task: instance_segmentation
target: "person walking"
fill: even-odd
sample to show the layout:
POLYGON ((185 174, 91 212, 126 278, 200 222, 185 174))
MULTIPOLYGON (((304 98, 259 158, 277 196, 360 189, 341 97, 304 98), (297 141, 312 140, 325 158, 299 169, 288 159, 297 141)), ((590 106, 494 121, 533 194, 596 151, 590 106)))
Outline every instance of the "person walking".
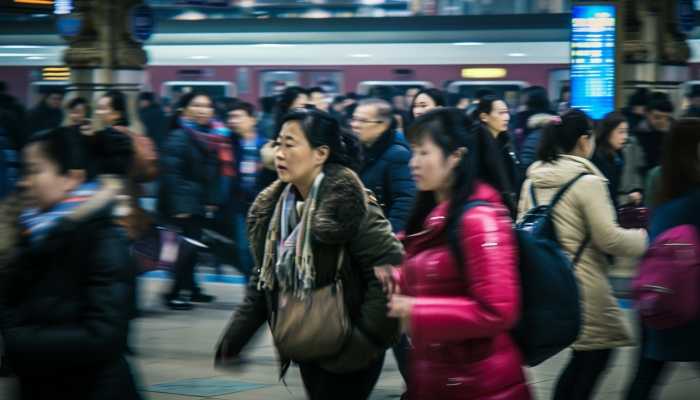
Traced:
POLYGON ((595 141, 590 120, 583 111, 573 109, 561 115, 561 120, 553 122, 544 129, 537 162, 531 166, 521 192, 518 212, 519 218, 538 204, 547 204, 562 187, 577 178, 552 211, 554 226, 560 246, 573 259, 579 259, 575 271, 582 300, 582 327, 578 338, 573 345, 573 354, 560 376, 554 389, 553 400, 582 400, 591 398, 597 382, 609 363, 614 348, 632 345, 632 340, 625 326, 623 313, 613 295, 607 274, 610 267, 608 255, 616 256, 637 257, 642 255, 647 245, 647 233, 642 229, 626 230, 617 225, 612 201, 605 177, 589 160, 595 150, 595 141))
POLYGON ((313 400, 332 399, 362 400, 368 398, 378 380, 384 361, 384 352, 398 339, 398 321, 386 316, 387 300, 373 271, 374 265, 399 265, 403 256, 402 248, 375 199, 368 194, 354 170, 359 167, 359 143, 353 135, 342 131, 336 119, 324 112, 313 109, 297 109, 284 116, 274 159, 280 178, 258 196, 248 215, 248 233, 256 268, 251 278, 243 304, 236 311, 218 343, 215 358, 217 365, 224 366, 240 363, 244 347, 263 323, 269 322, 282 365, 282 377, 292 361, 298 364, 308 398, 313 400), (329 293, 343 294, 335 300, 315 300, 329 293), (329 312, 316 312, 322 305, 331 306, 329 312), (300 327, 296 330, 284 330, 291 325, 300 327), (293 314, 297 307, 300 303, 303 311, 293 314), (312 306, 310 311, 304 304, 312 306))
POLYGON ((504 205, 499 187, 505 183, 489 177, 503 175, 482 170, 479 158, 498 157, 498 148, 490 141, 481 146, 473 131, 469 136, 465 129, 461 109, 441 108, 427 113, 418 118, 408 131, 408 138, 413 148, 411 171, 419 191, 414 210, 409 219, 404 240, 406 258, 401 268, 394 269, 392 280, 378 270, 390 296, 388 316, 400 318, 411 340, 408 399, 526 400, 531 398, 522 366, 523 359, 509 332, 519 318, 519 280, 517 266, 517 246, 509 210, 504 205), (464 207, 473 200, 486 203, 464 211, 464 207), (457 246, 465 256, 461 261, 453 249, 457 246))

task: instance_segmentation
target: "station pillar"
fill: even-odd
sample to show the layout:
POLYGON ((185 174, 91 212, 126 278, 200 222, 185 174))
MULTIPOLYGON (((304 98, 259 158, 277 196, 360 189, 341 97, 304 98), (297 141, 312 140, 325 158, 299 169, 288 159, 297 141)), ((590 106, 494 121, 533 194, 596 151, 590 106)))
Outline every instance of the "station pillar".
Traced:
POLYGON ((681 30, 678 20, 678 1, 636 0, 621 0, 621 63, 618 67, 620 82, 618 101, 618 107, 623 106, 628 96, 639 86, 668 93, 678 106, 682 101, 681 83, 690 79, 689 65, 690 51, 686 36, 681 30))
POLYGON ((133 39, 130 32, 130 9, 143 4, 142 0, 76 0, 74 12, 81 21, 81 27, 76 35, 66 39, 69 45, 63 55, 65 64, 71 68, 71 83, 68 87, 68 97, 79 96, 87 99, 93 104, 106 91, 114 89, 124 92, 128 99, 130 127, 137 131, 144 132, 143 127, 138 117, 137 96, 145 82, 144 68, 147 63, 147 56, 140 43, 133 39))

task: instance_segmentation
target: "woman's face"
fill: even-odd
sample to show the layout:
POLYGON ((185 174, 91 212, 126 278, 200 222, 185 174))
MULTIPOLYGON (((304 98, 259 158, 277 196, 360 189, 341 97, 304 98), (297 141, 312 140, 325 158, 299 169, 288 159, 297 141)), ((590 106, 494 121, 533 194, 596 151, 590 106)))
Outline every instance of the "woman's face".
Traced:
POLYGON ((70 125, 77 125, 82 124, 86 120, 87 114, 86 106, 83 104, 78 104, 69 110, 68 116, 70 125))
POLYGON ((628 136, 628 131, 629 131, 627 122, 622 122, 611 132, 608 139, 609 143, 613 150, 617 151, 621 150, 624 146, 627 140, 628 136))
POLYGON ((208 125, 214 113, 214 110, 212 102, 210 98, 206 96, 201 95, 193 98, 184 109, 183 114, 184 118, 189 119, 199 125, 208 125))
POLYGON ((302 108, 309 104, 309 97, 305 94, 301 93, 303 94, 299 94, 291 105, 289 110, 296 108, 302 108))
POLYGON ((66 198, 70 192, 82 183, 82 179, 71 173, 72 171, 64 175, 61 174, 59 167, 56 163, 45 156, 41 144, 37 143, 32 143, 23 149, 23 163, 24 173, 19 185, 23 189, 25 200, 32 206, 44 210, 49 209, 66 198))
POLYGON ((312 148, 298 121, 287 121, 282 127, 277 142, 277 146, 275 156, 275 164, 279 178, 284 182, 291 183, 297 186, 310 184, 321 170, 328 155, 327 147, 323 146, 316 149, 312 148))
POLYGON ((498 134, 502 132, 507 131, 510 118, 510 116, 507 104, 501 100, 497 100, 492 103, 492 109, 489 114, 483 113, 480 116, 481 121, 488 127, 492 134, 498 134))
POLYGON ((424 114, 433 109, 438 107, 435 101, 429 96, 426 93, 422 93, 416 96, 414 106, 412 110, 413 117, 416 118, 424 114))
POLYGON ((430 136, 426 135, 422 141, 412 145, 412 156, 409 164, 412 176, 419 191, 442 191, 450 186, 454 169, 460 160, 460 156, 455 154, 446 157, 443 151, 433 140, 430 136))
POLYGON ((121 113, 113 109, 111 98, 106 96, 102 96, 98 101, 95 111, 95 115, 99 118, 102 125, 107 126, 111 126, 117 123, 121 117, 121 113))

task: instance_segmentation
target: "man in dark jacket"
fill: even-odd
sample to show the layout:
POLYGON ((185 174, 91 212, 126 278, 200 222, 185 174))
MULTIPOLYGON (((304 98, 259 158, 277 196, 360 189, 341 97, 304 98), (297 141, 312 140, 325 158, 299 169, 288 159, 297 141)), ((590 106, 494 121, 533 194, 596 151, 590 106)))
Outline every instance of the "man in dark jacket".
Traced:
POLYGON ((645 154, 645 166, 642 171, 644 175, 653 168, 659 165, 664 134, 670 130, 674 108, 668 97, 662 96, 654 96, 647 106, 646 119, 640 123, 634 133, 645 154))
POLYGON ((139 116, 145 128, 147 134, 156 145, 156 147, 160 149, 162 143, 166 133, 168 121, 164 113, 159 104, 155 100, 155 95, 151 92, 144 92, 139 94, 139 116))
MULTIPOLYGON (((395 131, 396 122, 393 116, 392 106, 386 101, 379 99, 368 99, 360 102, 355 109, 351 121, 351 127, 362 143, 365 150, 365 160, 360 175, 361 180, 366 187, 373 191, 382 207, 392 227, 393 232, 402 232, 412 209, 416 193, 416 187, 410 173, 409 162, 411 157, 411 153, 407 143, 398 137, 395 131)), ((394 347, 394 354, 401 373, 405 380, 407 376, 407 363, 408 341, 404 334, 399 344, 394 347)))
POLYGON ((60 89, 51 89, 45 93, 43 98, 35 108, 30 111, 28 116, 29 130, 30 135, 39 131, 59 127, 63 121, 63 113, 62 109, 63 93, 60 89))
POLYGON ((388 102, 378 99, 367 99, 359 103, 353 114, 351 125, 354 132, 359 138, 365 149, 365 162, 360 174, 362 180, 366 187, 373 191, 382 206, 394 232, 402 231, 413 205, 416 191, 415 186, 410 174, 409 163, 411 153, 407 143, 396 136, 394 119, 391 106, 388 102))

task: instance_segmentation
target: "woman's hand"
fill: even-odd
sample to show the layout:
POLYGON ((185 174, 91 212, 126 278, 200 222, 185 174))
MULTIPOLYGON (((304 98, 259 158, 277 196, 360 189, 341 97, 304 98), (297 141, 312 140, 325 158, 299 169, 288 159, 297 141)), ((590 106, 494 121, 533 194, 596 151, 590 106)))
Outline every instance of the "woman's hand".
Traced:
POLYGON ((390 297, 388 305, 388 316, 394 318, 399 318, 403 320, 409 319, 412 313, 412 309, 415 301, 415 297, 401 295, 399 294, 395 294, 390 297))
POLYGON ((636 206, 641 204, 643 196, 640 192, 636 191, 628 194, 628 198, 631 204, 632 204, 636 206))
POLYGON ((381 282, 384 292, 389 299, 394 294, 400 293, 399 287, 393 276, 393 266, 389 265, 380 266, 374 267, 374 273, 378 280, 381 282))

